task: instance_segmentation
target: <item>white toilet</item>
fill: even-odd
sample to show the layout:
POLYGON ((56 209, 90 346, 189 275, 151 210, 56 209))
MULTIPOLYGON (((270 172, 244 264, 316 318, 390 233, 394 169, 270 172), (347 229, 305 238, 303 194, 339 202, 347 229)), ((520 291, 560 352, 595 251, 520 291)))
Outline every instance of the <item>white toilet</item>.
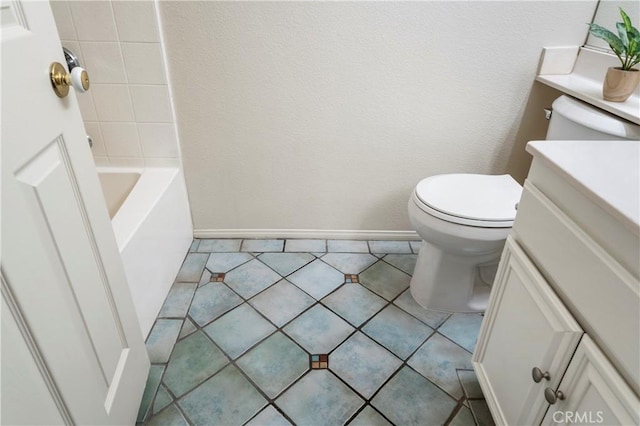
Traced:
MULTIPOLYGON (((411 195, 408 207, 410 221, 423 241, 410 284, 412 297, 424 308, 450 312, 481 312, 485 310, 498 263, 506 238, 511 230, 522 188, 510 175, 444 174, 429 177, 420 181, 411 195)), ((546 136, 546 140, 608 140, 640 138, 640 127, 569 97, 562 96, 553 102, 553 112, 546 136)))

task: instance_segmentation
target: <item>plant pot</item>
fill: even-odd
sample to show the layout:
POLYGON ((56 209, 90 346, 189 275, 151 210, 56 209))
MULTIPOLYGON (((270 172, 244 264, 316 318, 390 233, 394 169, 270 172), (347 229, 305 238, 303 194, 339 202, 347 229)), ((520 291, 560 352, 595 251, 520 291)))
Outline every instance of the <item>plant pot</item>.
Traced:
POLYGON ((640 71, 636 69, 626 70, 628 71, 623 70, 619 67, 610 67, 606 74, 603 86, 603 96, 604 100, 615 102, 623 102, 627 100, 632 93, 633 93, 640 82, 640 71))

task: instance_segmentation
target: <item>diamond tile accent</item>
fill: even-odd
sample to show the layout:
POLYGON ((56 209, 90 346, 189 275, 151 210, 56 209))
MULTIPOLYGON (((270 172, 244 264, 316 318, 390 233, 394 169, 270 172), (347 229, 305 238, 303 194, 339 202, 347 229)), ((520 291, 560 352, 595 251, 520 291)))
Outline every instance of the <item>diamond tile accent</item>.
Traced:
POLYGON ((363 253, 368 253, 369 249, 368 245, 366 241, 356 240, 328 240, 327 243, 328 251, 331 252, 363 253))
POLYGON ((442 334, 469 351, 473 353, 483 318, 480 314, 453 314, 440 328, 438 331, 442 334))
POLYGON ((413 298, 410 292, 410 289, 408 289, 394 300, 394 304, 398 306, 402 309, 420 320, 431 327, 436 328, 442 324, 450 315, 449 313, 426 309, 419 305, 413 298))
POLYGON ((354 420, 349 423, 349 426, 391 426, 391 424, 380 414, 374 409, 370 406, 367 406, 358 414, 354 420))
POLYGON ((385 256, 384 255, 383 260, 410 275, 412 275, 414 270, 417 259, 417 255, 411 254, 389 254, 385 256))
POLYGON ((359 283, 359 278, 357 274, 345 274, 345 283, 359 283))
POLYGON ((369 245, 371 253, 405 253, 409 254, 413 252, 412 251, 408 241, 369 241, 369 245))
POLYGON ((365 333, 384 346, 400 358, 405 359, 411 355, 425 340, 433 331, 433 330, 421 322, 405 313, 401 310, 393 305, 389 305, 378 314, 362 328, 365 333))
POLYGON ((347 253, 329 253, 322 257, 322 260, 345 274, 358 274, 370 266, 378 260, 376 257, 369 254, 347 253))
POLYGON ((254 240, 244 240, 240 251, 247 252, 282 252, 284 245, 284 240, 268 239, 258 239, 254 240))
POLYGON ((225 283, 244 298, 248 299, 281 279, 278 274, 258 260, 254 259, 242 265, 226 274, 225 283))
POLYGON ((201 239, 197 251, 200 252, 235 252, 239 251, 242 240, 236 239, 201 239))
POLYGON ((309 361, 308 354, 287 337, 280 332, 277 332, 258 345, 238 360, 237 364, 269 397, 273 398, 307 371, 309 367, 309 361))
POLYGON ((388 382, 372 400, 371 404, 396 425, 432 425, 443 424, 455 407, 457 403, 434 385, 409 368, 405 366, 388 382))
POLYGON ((344 275, 320 260, 316 260, 289 276, 288 280, 318 300, 325 296, 332 291, 344 283, 344 275))
POLYGON ((284 331, 309 352, 314 354, 327 353, 331 352, 335 347, 345 339, 354 331, 353 327, 336 315, 321 305, 316 305, 304 313, 285 327, 284 331))
POLYGON ((199 288, 196 292, 189 311, 189 315, 198 325, 203 326, 241 303, 242 299, 235 293, 222 283, 209 283, 199 288))
POLYGON ((366 398, 370 398, 403 362, 384 348, 360 332, 357 332, 335 350, 331 355, 331 370, 335 373, 366 398))
POLYGON ((287 239, 285 246, 285 252, 326 252, 326 241, 317 239, 287 239))
POLYGON ((255 417, 251 421, 246 424, 246 426, 290 426, 291 424, 288 420, 271 405, 269 405, 255 417))
POLYGON ((201 331, 197 331, 176 344, 164 375, 163 382, 173 394, 179 397, 206 379, 228 363, 228 359, 224 355, 201 331))
POLYGON ((326 354, 315 354, 310 356, 310 361, 311 369, 325 369, 329 368, 329 356, 326 354))
POLYGON ((225 274, 223 273, 212 273, 210 277, 210 282, 223 282, 225 277, 225 274))
POLYGON ((146 345, 150 360, 153 363, 166 363, 168 360, 172 350, 180 332, 182 325, 182 320, 166 319, 158 319, 154 325, 147 340, 146 345))
POLYGON ((346 284, 322 300, 322 303, 344 318, 354 326, 358 327, 385 306, 387 302, 383 299, 368 290, 359 284, 346 284))
POLYGON ((263 253, 257 258, 283 276, 286 276, 305 265, 314 260, 314 256, 308 253, 263 253))
POLYGON ((185 317, 187 313, 192 298, 197 286, 195 283, 175 283, 171 288, 167 297, 158 315, 160 317, 185 317))
POLYGON ((235 366, 230 365, 191 392, 179 401, 179 405, 194 424, 201 425, 220 425, 243 424, 267 405, 267 401, 240 372, 235 366))
POLYGON ((248 301, 251 305, 280 328, 296 316, 315 303, 315 300, 297 287, 285 280, 282 280, 268 289, 248 301))
POLYGON ((362 399, 327 370, 312 370, 276 400, 276 404, 297 424, 320 426, 332 426, 344 424, 364 403, 362 399))
POLYGON ((209 255, 205 253, 188 253, 176 278, 176 282, 198 282, 200 278, 209 255))
POLYGON ((410 276, 402 272, 383 261, 378 262, 360 274, 359 273, 360 282, 366 287, 388 300, 392 300, 409 286, 410 280, 410 276))
POLYGON ((456 373, 456 369, 472 369, 471 359, 472 355, 468 352, 435 332, 406 363, 455 398, 460 398, 463 394, 461 386, 456 373))
POLYGON ((253 256, 248 253, 212 253, 209 258, 206 264, 207 269, 212 272, 223 272, 225 273, 236 267, 253 259, 253 256))
POLYGON ((203 329, 219 347, 229 355, 234 360, 256 343, 269 335, 277 329, 274 326, 263 318, 253 309, 249 305, 245 303, 234 309, 213 322, 203 329))

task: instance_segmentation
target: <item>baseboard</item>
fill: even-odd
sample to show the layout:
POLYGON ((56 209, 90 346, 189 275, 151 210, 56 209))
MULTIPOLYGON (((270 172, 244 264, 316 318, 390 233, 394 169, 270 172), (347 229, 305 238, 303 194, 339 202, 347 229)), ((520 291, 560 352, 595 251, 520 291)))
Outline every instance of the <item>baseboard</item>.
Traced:
POLYGON ((395 231, 373 230, 330 230, 308 229, 194 229, 194 238, 267 238, 290 239, 342 239, 365 240, 419 240, 418 234, 414 231, 395 231))

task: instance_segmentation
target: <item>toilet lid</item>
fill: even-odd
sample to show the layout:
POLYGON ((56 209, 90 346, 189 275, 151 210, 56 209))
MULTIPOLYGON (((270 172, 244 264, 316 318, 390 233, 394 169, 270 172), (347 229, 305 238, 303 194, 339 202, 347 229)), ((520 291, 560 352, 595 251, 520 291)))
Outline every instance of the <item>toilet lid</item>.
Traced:
POLYGON ((469 220, 474 222, 494 222, 511 222, 515 219, 517 204, 521 198, 522 187, 509 175, 448 174, 447 174, 431 176, 419 182, 416 188, 416 195, 424 204, 448 216, 444 219, 458 223, 467 224, 469 220))

